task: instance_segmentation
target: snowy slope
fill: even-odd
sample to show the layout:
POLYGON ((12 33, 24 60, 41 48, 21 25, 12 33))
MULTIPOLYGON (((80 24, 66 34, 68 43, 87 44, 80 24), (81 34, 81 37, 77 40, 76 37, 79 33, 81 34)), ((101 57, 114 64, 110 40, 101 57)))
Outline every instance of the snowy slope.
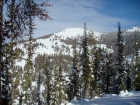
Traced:
MULTIPOLYGON (((35 52, 35 57, 38 54, 44 54, 44 53, 48 54, 63 53, 60 50, 63 50, 64 55, 65 54, 72 55, 73 52, 72 45, 68 44, 65 43, 60 40, 67 40, 67 38, 73 38, 81 36, 83 36, 84 29, 80 28, 68 28, 64 30, 59 32, 53 33, 50 37, 46 38, 39 38, 35 41, 38 43, 41 43, 45 45, 47 47, 41 47, 41 46, 37 48, 35 52), (61 48, 60 49, 59 51, 56 51, 57 48, 61 48)), ((94 36, 94 38, 99 41, 102 34, 106 35, 105 34, 105 33, 96 32, 92 31, 94 34, 93 38, 94 36)), ((126 32, 133 32, 139 30, 140 32, 140 27, 133 27, 129 29, 126 29, 126 32)), ((113 52, 113 49, 111 49, 107 48, 105 44, 97 44, 98 47, 104 48, 109 52, 113 52)), ((22 65, 26 63, 20 62, 16 62, 20 65, 21 63, 22 65)), ((23 45, 21 44, 19 45, 18 46, 18 47, 23 48, 23 45)), ((87 35, 89 32, 89 30, 87 30, 87 35)))
MULTIPOLYGON (((58 51, 55 51, 55 47, 63 48, 64 52, 63 50, 63 53, 68 54, 72 54, 72 45, 69 45, 61 41, 62 40, 66 40, 68 38, 73 38, 81 36, 83 36, 84 29, 80 28, 68 28, 64 30, 59 32, 54 33, 48 38, 38 38, 36 41, 36 42, 44 44, 46 47, 47 48, 41 47, 37 48, 36 50, 36 54, 41 53, 41 54, 45 53, 49 54, 53 54, 57 52, 58 54, 58 51), (71 50, 67 51, 66 49, 68 48, 71 50), (65 45, 65 48, 64 47, 65 45)), ((94 36, 94 38, 99 41, 102 34, 106 35, 104 34, 106 33, 94 32, 93 30, 94 36)), ((126 32, 129 32, 140 31, 140 27, 133 27, 129 29, 126 29, 126 32)), ((111 52, 114 50, 110 49, 109 49, 105 46, 107 45, 101 44, 96 46, 104 48, 108 50, 110 51, 108 52, 111 52)), ((19 45, 21 49, 22 47, 23 49, 23 45, 19 45)), ((87 30, 87 35, 89 32, 89 30, 87 30)))
MULTIPOLYGON (((53 47, 58 46, 56 47, 63 48, 64 51, 62 51, 66 54, 72 54, 72 45, 67 45, 63 42, 60 41, 62 40, 66 40, 68 38, 73 38, 81 36, 83 36, 83 34, 84 30, 80 28, 68 28, 64 30, 53 34, 53 35, 48 38, 43 38, 37 39, 38 44, 39 43, 43 43, 46 47, 47 49, 39 47, 36 51, 36 53, 43 53, 52 54, 56 53, 53 47), (62 47, 63 45, 69 48, 70 50, 68 53, 66 50, 66 48, 62 47)), ((102 33, 98 32, 94 32, 94 36, 96 40, 99 40, 101 36, 102 33)), ((106 48, 106 45, 101 44, 103 45, 100 46, 105 48, 106 48)), ((87 35, 89 33, 88 29, 87 31, 87 35)), ((97 45, 99 46, 101 45, 97 45)), ((109 50, 111 50, 110 48, 109 50)))
MULTIPOLYGON (((45 45, 47 47, 45 48, 40 47, 36 50, 36 54, 41 53, 41 54, 45 53, 49 54, 60 53, 57 51, 55 51, 55 47, 58 47, 63 49, 63 53, 72 55, 72 45, 68 45, 61 41, 62 40, 66 40, 68 38, 73 38, 78 37, 83 35, 84 30, 80 28, 68 28, 64 30, 53 34, 48 38, 42 38, 35 40, 39 43, 41 43, 45 45), (67 48, 69 48, 69 51, 67 51, 67 48), (64 47, 65 45, 65 49, 64 47)), ((96 32, 94 32, 94 37, 97 39, 95 40, 99 40, 102 33, 96 32)), ((105 44, 104 47, 106 48, 105 44)), ((88 30, 87 33, 89 32, 88 30)))
POLYGON ((69 103, 66 105, 140 105, 140 91, 133 91, 129 93, 127 92, 121 92, 121 94, 119 95, 112 94, 108 94, 100 98, 95 98, 90 100, 86 99, 83 99, 79 101, 75 100, 73 100, 69 103))
MULTIPOLYGON (((37 49, 36 53, 44 53, 53 54, 55 53, 54 48, 51 47, 56 46, 60 48, 63 46, 61 45, 66 45, 64 46, 69 47, 70 51, 68 53, 64 47, 64 53, 67 54, 72 54, 72 50, 71 46, 72 47, 71 45, 67 45, 63 42, 61 42, 62 39, 65 40, 68 38, 73 38, 81 36, 83 36, 84 29, 80 28, 68 28, 64 30, 59 32, 53 33, 52 36, 48 37, 50 38, 42 39, 37 39, 37 42, 42 43, 46 46, 47 49, 41 48, 41 47, 38 49, 37 49)), ((101 37, 102 34, 106 35, 105 34, 107 33, 103 33, 91 31, 94 33, 94 38, 99 41, 101 37)), ((131 32, 140 31, 140 27, 131 27, 133 28, 126 29, 125 32, 131 32)), ((107 45, 102 44, 97 46, 100 47, 107 49, 109 52, 113 52, 113 50, 111 49, 109 49, 105 46, 107 45)), ((89 30, 87 30, 87 35, 89 32, 89 30)))
MULTIPOLYGON (((84 31, 84 29, 80 28, 68 28, 60 32, 56 33, 53 34, 61 37, 64 39, 69 38, 67 37, 71 38, 79 36, 82 36, 84 31)), ((94 32, 94 37, 97 39, 99 39, 101 34, 103 33, 98 32, 94 32)), ((89 32, 89 30, 87 30, 87 35, 89 32)))

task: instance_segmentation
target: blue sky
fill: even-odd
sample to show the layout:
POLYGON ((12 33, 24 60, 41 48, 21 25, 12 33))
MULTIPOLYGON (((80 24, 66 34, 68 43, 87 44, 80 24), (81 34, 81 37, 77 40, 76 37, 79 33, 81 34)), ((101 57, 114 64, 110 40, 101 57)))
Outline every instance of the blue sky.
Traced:
MULTIPOLYGON (((41 21, 38 19, 36 19, 36 28, 37 28, 34 32, 34 37, 36 37, 46 35, 52 33, 61 31, 67 28, 83 28, 83 25, 85 21, 87 25, 87 29, 90 30, 102 32, 108 32, 117 31, 117 22, 120 21, 122 28, 123 29, 130 28, 134 26, 140 26, 140 0, 48 0, 48 3, 52 4, 54 6, 50 7, 46 7, 46 9, 49 13, 49 14, 53 19, 54 20, 41 21)), ((42 1, 43 3, 43 0, 37 1, 39 0, 35 0, 40 3, 42 1)))

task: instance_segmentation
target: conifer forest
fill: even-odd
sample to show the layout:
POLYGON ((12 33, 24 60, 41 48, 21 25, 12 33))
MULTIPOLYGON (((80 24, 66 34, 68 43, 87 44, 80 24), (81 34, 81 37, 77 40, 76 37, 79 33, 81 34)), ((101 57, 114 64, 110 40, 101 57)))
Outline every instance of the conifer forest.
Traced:
POLYGON ((94 31, 89 31, 86 24, 87 23, 83 23, 82 35, 62 39, 62 38, 56 35, 52 34, 35 38, 33 37, 35 26, 35 19, 37 18, 41 21, 49 20, 53 21, 52 17, 51 17, 45 7, 51 8, 52 4, 45 2, 38 4, 33 0, 0 0, 0 82, 0 105, 66 105, 74 99, 78 101, 82 99, 93 99, 96 97, 102 97, 107 94, 114 94, 118 95, 122 91, 140 91, 140 31, 127 32, 121 29, 122 23, 116 21, 116 32, 102 33, 101 37, 98 39, 95 35, 94 31), (42 42, 37 40, 45 40, 47 39, 52 42, 56 43, 50 46, 54 53, 49 55, 48 41, 46 45, 42 42), (41 48, 45 49, 43 53, 37 53, 36 50, 38 49, 42 52, 41 48), (61 45, 56 41, 59 40, 64 43, 61 45), (107 47, 102 47, 103 44, 107 47), (54 37, 51 39, 52 35, 54 37))

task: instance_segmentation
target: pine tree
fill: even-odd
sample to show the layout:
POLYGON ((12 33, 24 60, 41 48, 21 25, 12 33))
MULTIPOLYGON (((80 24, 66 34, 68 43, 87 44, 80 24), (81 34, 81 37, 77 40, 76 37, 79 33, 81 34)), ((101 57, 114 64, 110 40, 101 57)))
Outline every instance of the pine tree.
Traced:
POLYGON ((51 100, 52 98, 50 105, 63 104, 61 103, 66 104, 68 100, 67 93, 67 89, 66 85, 67 87, 66 81, 65 79, 67 75, 66 73, 66 69, 65 65, 68 65, 66 64, 65 64, 65 60, 63 54, 64 48, 60 48, 57 44, 54 49, 55 52, 56 50, 56 54, 52 57, 54 57, 54 60, 53 73, 51 74, 55 75, 51 78, 53 78, 53 84, 52 82, 53 86, 52 85, 51 100))
POLYGON ((47 55, 43 54, 42 56, 42 54, 38 54, 36 58, 35 59, 35 64, 34 62, 35 68, 35 76, 36 74, 35 79, 37 81, 33 81, 36 82, 37 86, 35 86, 35 89, 33 91, 35 90, 37 92, 33 92, 33 97, 34 103, 39 104, 37 105, 47 104, 47 93, 49 92, 48 90, 48 86, 46 86, 47 84, 51 82, 51 78, 47 78, 46 75, 50 73, 49 72, 47 69, 48 69, 48 64, 47 60, 50 60, 48 59, 47 59, 47 55), (41 89, 41 85, 44 85, 45 90, 42 91, 41 89))
POLYGON ((101 50, 102 52, 101 48, 97 48, 94 55, 93 69, 93 71, 92 72, 94 76, 93 89, 95 91, 95 95, 100 97, 102 88, 101 84, 102 85, 101 71, 102 73, 101 68, 101 50))
POLYGON ((51 105, 58 105, 63 103, 66 104, 67 99, 66 90, 66 86, 65 82, 62 68, 61 63, 59 65, 58 61, 55 62, 54 73, 54 78, 53 89, 51 97, 52 101, 50 104, 51 105))
POLYGON ((73 52, 73 59, 72 63, 69 77, 70 81, 68 85, 68 89, 67 90, 69 101, 70 101, 75 97, 77 99, 81 98, 79 96, 79 84, 80 86, 79 81, 79 75, 78 60, 78 54, 76 48, 77 48, 77 44, 75 43, 77 43, 77 39, 75 37, 74 41, 73 52))
POLYGON ((90 82, 92 78, 91 75, 90 62, 89 58, 88 45, 88 40, 86 27, 86 23, 84 23, 84 30, 83 37, 82 46, 81 44, 82 48, 81 60, 80 58, 81 61, 81 64, 82 78, 83 83, 81 84, 83 89, 82 90, 82 97, 85 98, 90 98, 88 97, 89 95, 90 82))
MULTIPOLYGON (((3 0, 1 0, 0 3, 0 91, 1 89, 1 74, 2 70, 1 72, 2 68, 2 64, 1 66, 2 62, 2 49, 3 37, 2 38, 3 34, 3 26, 2 28, 3 24, 3 0)), ((2 104, 2 96, 1 98, 2 94, 1 96, 1 90, 0 92, 0 105, 2 104)))
POLYGON ((52 84, 52 77, 53 79, 52 74, 52 68, 49 60, 46 56, 45 59, 44 65, 43 69, 44 67, 44 72, 46 79, 45 83, 46 85, 46 94, 45 92, 46 96, 47 105, 50 105, 51 101, 51 97, 52 87, 53 89, 52 84))
POLYGON ((91 80, 90 87, 90 91, 89 96, 90 98, 94 98, 95 96, 95 81, 96 83, 95 79, 95 75, 94 74, 96 70, 95 67, 95 59, 96 45, 96 41, 94 37, 95 37, 94 34, 94 33, 92 30, 89 34, 89 45, 91 48, 90 52, 91 56, 90 54, 91 60, 91 76, 94 78, 91 80))
POLYGON ((129 63, 127 62, 129 61, 126 61, 126 65, 124 66, 126 66, 127 76, 126 85, 127 91, 130 91, 132 88, 132 74, 133 76, 131 69, 132 69, 129 63))
POLYGON ((40 92, 40 88, 41 84, 40 86, 41 82, 41 75, 39 71, 39 73, 37 83, 37 101, 38 105, 41 105, 40 92))
POLYGON ((11 97, 12 92, 12 88, 11 83, 13 82, 9 79, 11 79, 11 75, 9 71, 12 71, 13 69, 15 58, 17 57, 13 49, 13 46, 14 48, 16 44, 16 40, 15 37, 19 37, 17 35, 18 30, 19 31, 15 26, 15 24, 11 24, 15 22, 14 21, 15 16, 14 18, 15 15, 13 11, 15 10, 14 5, 15 7, 15 0, 12 0, 9 5, 7 1, 7 20, 5 21, 4 28, 5 34, 4 32, 3 39, 4 39, 2 49, 3 47, 3 59, 4 57, 2 64, 3 64, 2 69, 2 74, 6 73, 6 75, 2 75, 2 80, 3 78, 2 85, 2 97, 3 103, 1 103, 6 105, 10 103, 10 99, 12 99, 12 95, 11 97), (5 80, 7 81, 4 81, 5 80))
MULTIPOLYGON (((126 81, 125 83, 126 78, 126 74, 124 64, 124 41, 121 31, 121 27, 119 22, 118 21, 118 26, 117 41, 117 50, 116 63, 117 61, 116 66, 117 74, 115 75, 118 75, 118 79, 117 77, 118 81, 117 79, 118 89, 117 88, 116 86, 117 91, 119 90, 120 87, 120 89, 125 91, 126 89, 126 81)), ((119 92, 115 92, 117 93, 119 92)))
MULTIPOLYGON (((0 32, 0 68, 0 79, 2 78, 1 74, 4 74, 5 70, 8 71, 9 69, 8 65, 9 67, 10 65, 12 70, 14 65, 14 61, 12 58, 14 53, 13 52, 13 48, 15 44, 13 43, 15 40, 16 44, 18 41, 22 39, 22 36, 26 35, 28 25, 25 20, 28 20, 28 10, 26 7, 26 5, 27 1, 9 0, 1 0, 0 3, 0 32), (9 47, 9 50, 11 54, 9 55, 7 67, 4 67, 3 65, 5 61, 3 61, 3 55, 5 55, 7 54, 4 54, 3 49, 5 49, 5 41, 9 41, 10 39, 10 42, 7 42, 11 44, 11 47, 9 47), (2 14, 6 11, 6 16, 2 14), (7 10, 3 11, 3 9, 4 8, 7 10), (3 68, 7 68, 7 70, 5 69, 3 68)), ((45 2, 40 5, 36 4, 33 0, 30 0, 31 4, 32 4, 30 7, 31 11, 30 12, 32 16, 38 16, 41 20, 51 19, 48 15, 48 13, 42 8, 45 6, 50 6, 45 2)), ((3 93, 7 93, 6 94, 2 95, 0 91, 0 102, 4 102, 0 104, 5 105, 9 104, 11 96, 11 92, 9 93, 8 91, 3 93), (7 96, 5 95, 7 94, 7 96), (10 99, 9 97, 10 95, 10 99), (7 97, 7 99, 5 98, 7 97)), ((5 91, 4 88, 5 88, 4 86, 6 82, 3 81, 3 83, 0 82, 0 90, 5 91)), ((3 76, 4 80, 5 79, 7 78, 10 79, 10 77, 8 76, 3 76)), ((9 81, 8 79, 7 83, 9 81)), ((0 81, 2 81, 1 79, 0 81)), ((10 88, 12 88, 11 86, 10 88)))
POLYGON ((112 78, 113 80, 115 75, 114 72, 113 58, 111 52, 110 54, 106 54, 105 57, 105 65, 104 72, 103 83, 104 85, 105 83, 104 88, 106 94, 113 93, 113 87, 112 78))
POLYGON ((12 96, 10 104, 13 104, 11 105, 15 104, 15 100, 19 99, 18 102, 19 100, 19 105, 21 105, 22 100, 20 100, 22 95, 20 94, 24 91, 20 90, 21 88, 22 78, 23 80, 21 73, 22 75, 23 71, 22 67, 18 66, 14 66, 13 70, 13 74, 12 77, 14 78, 10 78, 13 80, 12 85, 13 83, 12 88, 12 96))
POLYGON ((24 101, 27 105, 32 104, 32 93, 31 95, 32 87, 31 89, 32 83, 32 79, 31 79, 33 72, 34 68, 33 70, 33 63, 32 58, 34 53, 33 40, 32 36, 33 32, 33 25, 34 27, 33 22, 33 20, 31 14, 32 13, 31 9, 28 9, 32 6, 31 5, 30 1, 26 1, 25 3, 26 3, 27 12, 28 12, 27 16, 29 17, 27 17, 28 21, 27 19, 28 23, 26 24, 29 24, 29 31, 28 29, 29 33, 28 31, 29 38, 29 42, 25 44, 25 47, 27 47, 27 58, 24 70, 25 70, 24 77, 25 75, 25 79, 24 84, 26 87, 25 91, 24 89, 25 93, 25 99, 24 101))
POLYGON ((140 90, 140 54, 138 48, 138 44, 136 40, 135 49, 135 66, 134 64, 135 69, 135 73, 134 84, 135 90, 140 90))
POLYGON ((10 100, 10 77, 9 68, 9 64, 8 59, 9 55, 7 51, 7 49, 3 49, 4 53, 3 51, 3 55, 2 70, 1 74, 2 80, 2 88, 1 92, 3 101, 2 104, 7 105, 8 105, 8 104, 10 100))

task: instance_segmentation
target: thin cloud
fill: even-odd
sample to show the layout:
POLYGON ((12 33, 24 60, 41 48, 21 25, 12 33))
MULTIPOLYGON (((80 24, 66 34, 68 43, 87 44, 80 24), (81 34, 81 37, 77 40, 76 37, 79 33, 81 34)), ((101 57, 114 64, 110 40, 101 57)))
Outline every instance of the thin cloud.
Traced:
POLYGON ((50 4, 53 4, 53 7, 49 7, 45 8, 49 11, 49 15, 55 20, 49 21, 51 20, 44 22, 37 20, 36 19, 37 29, 34 33, 35 33, 35 37, 38 37, 38 35, 44 35, 56 32, 61 31, 67 28, 83 28, 83 23, 86 22, 87 24, 87 28, 90 30, 102 32, 115 31, 116 31, 117 27, 117 22, 120 21, 122 25, 131 25, 136 23, 138 21, 132 20, 131 21, 128 19, 108 16, 100 13, 100 10, 103 10, 104 4, 103 2, 99 2, 96 0, 74 0, 52 0, 50 2, 50 4))

